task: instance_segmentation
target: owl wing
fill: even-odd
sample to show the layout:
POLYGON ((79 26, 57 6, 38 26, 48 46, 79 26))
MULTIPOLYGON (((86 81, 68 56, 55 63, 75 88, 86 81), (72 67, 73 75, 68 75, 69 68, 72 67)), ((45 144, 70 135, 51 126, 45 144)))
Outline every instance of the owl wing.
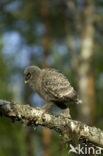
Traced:
POLYGON ((63 74, 58 72, 57 71, 52 69, 50 69, 46 70, 48 69, 44 70, 42 78, 42 87, 45 93, 48 94, 49 98, 51 98, 51 100, 58 101, 58 100, 60 101, 67 100, 68 97, 68 100, 73 96, 74 90, 71 86, 69 82, 63 74))

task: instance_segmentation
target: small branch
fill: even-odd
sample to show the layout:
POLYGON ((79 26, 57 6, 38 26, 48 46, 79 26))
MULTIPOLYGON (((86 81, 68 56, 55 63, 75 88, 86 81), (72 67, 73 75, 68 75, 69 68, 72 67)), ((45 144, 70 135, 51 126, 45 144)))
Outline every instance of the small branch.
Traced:
POLYGON ((19 121, 26 125, 31 126, 37 126, 39 125, 47 127, 54 130, 58 133, 62 135, 66 140, 71 140, 69 139, 78 138, 78 140, 81 136, 86 138, 87 139, 91 142, 98 146, 103 148, 103 131, 95 127, 91 127, 86 125, 87 124, 82 123, 79 121, 77 121, 65 118, 64 117, 60 115, 56 115, 45 113, 42 112, 44 111, 40 108, 33 108, 28 105, 24 105, 16 104, 16 103, 3 100, 0 100, 0 114, 2 114, 2 115, 12 119, 16 121, 19 121))

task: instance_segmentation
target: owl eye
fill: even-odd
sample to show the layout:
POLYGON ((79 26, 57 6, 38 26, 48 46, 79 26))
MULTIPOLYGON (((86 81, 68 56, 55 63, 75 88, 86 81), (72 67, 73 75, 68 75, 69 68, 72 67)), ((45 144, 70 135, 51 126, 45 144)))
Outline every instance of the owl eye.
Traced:
POLYGON ((29 80, 31 76, 31 73, 27 73, 25 79, 25 80, 29 80))

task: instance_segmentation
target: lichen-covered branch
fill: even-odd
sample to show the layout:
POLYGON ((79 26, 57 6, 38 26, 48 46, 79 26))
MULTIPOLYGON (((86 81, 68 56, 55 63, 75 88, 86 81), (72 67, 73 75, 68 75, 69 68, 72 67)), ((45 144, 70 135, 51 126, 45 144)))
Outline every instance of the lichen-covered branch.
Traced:
POLYGON ((16 121, 19 121, 26 125, 31 126, 37 126, 39 125, 47 127, 54 130, 60 134, 66 139, 69 140, 69 139, 78 138, 78 140, 81 136, 86 138, 87 139, 91 142, 97 145, 98 146, 103 148, 103 131, 95 127, 91 127, 86 125, 86 124, 79 122, 81 121, 77 121, 70 119, 66 118, 61 115, 57 115, 46 113, 45 114, 41 108, 33 108, 28 105, 21 105, 16 103, 3 100, 0 100, 0 114, 3 116, 5 116, 12 119, 16 121))

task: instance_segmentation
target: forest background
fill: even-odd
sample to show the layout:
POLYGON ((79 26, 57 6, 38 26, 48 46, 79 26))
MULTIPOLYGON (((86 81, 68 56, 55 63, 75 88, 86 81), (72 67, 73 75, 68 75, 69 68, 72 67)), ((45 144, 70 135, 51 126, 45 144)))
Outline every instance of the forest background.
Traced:
MULTIPOLYGON (((83 101, 83 105, 79 106, 71 105, 70 108, 73 119, 80 120, 90 125, 95 125, 103 130, 103 81, 103 0, 33 0, 0 0, 0 99, 13 100, 25 104, 29 104, 34 107, 38 106, 42 107, 44 104, 43 100, 37 94, 24 84, 24 77, 23 72, 26 66, 31 65, 36 65, 42 68, 49 67, 55 68, 65 74, 80 96, 83 101)), ((14 123, 9 119, 2 117, 0 120, 0 156, 48 156, 57 155, 62 156, 73 155, 73 153, 68 154, 68 149, 65 144, 61 149, 60 146, 62 139, 57 133, 46 128, 39 127, 35 130, 32 128, 23 126, 23 125, 17 122, 14 123)), ((59 113, 62 111, 54 105, 52 111, 55 113, 59 113)))

